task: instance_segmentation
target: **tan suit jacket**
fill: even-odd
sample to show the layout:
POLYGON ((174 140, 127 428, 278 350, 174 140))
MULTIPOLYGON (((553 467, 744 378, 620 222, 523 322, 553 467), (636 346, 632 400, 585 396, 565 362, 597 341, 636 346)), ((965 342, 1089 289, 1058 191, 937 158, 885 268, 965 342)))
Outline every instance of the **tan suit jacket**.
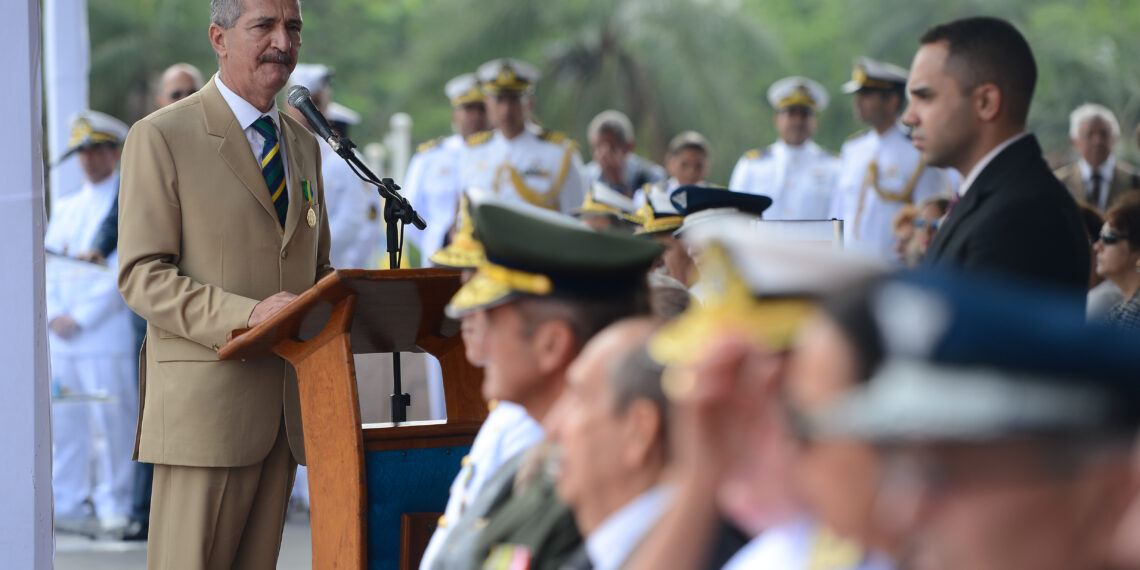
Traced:
POLYGON ((120 196, 119 287, 128 305, 149 322, 140 367, 140 418, 135 453, 137 460, 161 464, 207 467, 237 467, 261 462, 273 445, 284 414, 290 447, 298 462, 305 463, 296 380, 293 369, 278 357, 235 362, 218 360, 217 351, 231 330, 245 327, 255 304, 281 290, 299 294, 332 269, 329 263, 329 236, 318 142, 305 128, 282 112, 280 126, 286 151, 290 199, 285 228, 280 226, 257 161, 238 122, 212 79, 200 92, 143 118, 132 127, 124 147, 120 196), (307 179, 313 188, 313 202, 306 202, 300 185, 307 179), (310 206, 316 211, 318 223, 311 228, 305 220, 310 206))
MULTIPOLYGON (((1106 202, 1106 209, 1112 205, 1120 196, 1129 191, 1140 188, 1140 179, 1129 165, 1121 163, 1118 159, 1114 167, 1113 175, 1108 188, 1108 198, 1106 202)), ((1078 161, 1061 167, 1055 170, 1054 173, 1078 203, 1087 203, 1087 191, 1078 161)), ((1091 205, 1096 208, 1096 204, 1091 205)))

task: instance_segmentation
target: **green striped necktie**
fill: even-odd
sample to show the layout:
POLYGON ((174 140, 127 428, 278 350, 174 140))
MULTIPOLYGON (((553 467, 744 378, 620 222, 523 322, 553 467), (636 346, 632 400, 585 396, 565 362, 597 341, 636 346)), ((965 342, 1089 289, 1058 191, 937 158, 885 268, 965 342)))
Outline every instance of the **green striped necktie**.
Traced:
POLYGON ((253 123, 253 128, 263 136, 265 140, 260 159, 260 167, 265 180, 280 223, 284 228, 288 207, 288 192, 286 188, 285 172, 281 154, 281 150, 274 122, 269 116, 262 116, 253 123))

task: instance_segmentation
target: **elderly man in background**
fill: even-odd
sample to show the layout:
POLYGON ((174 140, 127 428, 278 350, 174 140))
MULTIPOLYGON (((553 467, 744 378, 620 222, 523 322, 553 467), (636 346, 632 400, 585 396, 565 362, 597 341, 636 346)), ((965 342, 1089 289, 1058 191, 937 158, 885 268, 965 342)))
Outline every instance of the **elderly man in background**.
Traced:
POLYGON ((176 63, 167 68, 161 76, 155 98, 155 104, 157 108, 163 108, 200 90, 203 85, 203 79, 200 71, 193 65, 186 63, 176 63))
POLYGON ((1076 108, 1070 115, 1069 135, 1071 144, 1081 158, 1054 171, 1076 201, 1087 203, 1103 213, 1122 195, 1131 190, 1140 189, 1140 177, 1132 166, 1116 159, 1113 152, 1120 135, 1119 124, 1113 112, 1103 105, 1087 103, 1076 108))
MULTIPOLYGON (((486 260, 454 296, 446 311, 455 318, 482 311, 486 318, 483 336, 485 363, 484 398, 517 403, 536 422, 543 422, 565 389, 567 369, 593 335, 619 319, 648 313, 646 274, 661 248, 648 240, 612 232, 595 232, 569 217, 515 202, 501 200, 482 204, 473 211, 476 236, 484 247, 486 260)), ((537 568, 557 568, 581 542, 571 512, 555 497, 553 483, 543 465, 548 459, 542 445, 508 459, 492 474, 457 521, 447 520, 448 536, 438 548, 432 569, 480 568, 488 556, 515 556, 537 562, 537 568)))
POLYGON ((590 121, 588 128, 588 139, 592 149, 594 160, 584 166, 584 177, 587 184, 600 182, 629 197, 638 189, 646 184, 661 181, 666 178, 666 171, 660 166, 632 152, 636 145, 634 127, 628 116, 619 111, 610 109, 601 112, 590 121))
POLYGON ((644 317, 619 322, 609 327, 588 343, 567 374, 567 388, 545 422, 546 432, 559 449, 555 479, 558 496, 572 509, 579 529, 585 538, 584 548, 569 565, 574 568, 588 568, 586 560, 597 570, 617 570, 669 505, 669 492, 663 481, 667 458, 666 426, 668 422, 668 402, 661 387, 662 367, 650 358, 644 346, 660 321, 644 317))

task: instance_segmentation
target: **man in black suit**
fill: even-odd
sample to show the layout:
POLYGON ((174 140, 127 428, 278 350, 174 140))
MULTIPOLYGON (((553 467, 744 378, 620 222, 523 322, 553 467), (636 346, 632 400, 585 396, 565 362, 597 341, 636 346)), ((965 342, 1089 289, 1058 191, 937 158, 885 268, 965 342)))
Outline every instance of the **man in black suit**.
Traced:
POLYGON ((1024 129, 1037 77, 1036 65, 1029 45, 1017 29, 1004 20, 980 17, 958 20, 932 28, 919 40, 921 45, 913 61, 907 88, 912 100, 902 120, 913 127, 912 139, 928 165, 956 168, 964 178, 951 209, 929 247, 925 266, 955 266, 970 272, 1003 273, 1084 291, 1087 284, 1090 249, 1075 201, 1048 168, 1036 138, 1024 129))

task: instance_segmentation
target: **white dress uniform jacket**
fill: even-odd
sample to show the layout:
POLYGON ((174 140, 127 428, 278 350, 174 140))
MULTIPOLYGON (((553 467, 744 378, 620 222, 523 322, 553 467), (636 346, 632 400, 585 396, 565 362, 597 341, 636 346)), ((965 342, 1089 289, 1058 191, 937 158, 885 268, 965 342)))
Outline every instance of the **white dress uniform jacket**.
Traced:
POLYGON ((509 140, 498 130, 481 133, 468 138, 460 172, 461 189, 474 187, 487 190, 504 199, 522 201, 538 206, 568 214, 581 205, 585 198, 586 188, 582 172, 583 166, 576 145, 562 134, 554 132, 537 134, 526 128, 521 133, 509 140))
POLYGON ((891 227, 894 215, 907 203, 916 204, 929 197, 940 193, 953 194, 960 177, 955 171, 924 167, 920 163, 920 153, 899 125, 895 125, 881 135, 873 130, 854 136, 842 146, 840 158, 841 162, 837 189, 833 198, 830 216, 844 221, 844 246, 894 262, 897 257, 893 249, 895 240, 891 227))
POLYGON ((733 171, 729 185, 730 190, 770 196, 774 202, 764 213, 764 220, 819 220, 828 219, 839 168, 839 159, 812 141, 808 141, 798 146, 790 146, 781 140, 763 149, 757 149, 744 154, 738 161, 733 171))
POLYGON ((409 164, 404 190, 411 205, 427 223, 425 231, 409 227, 405 228, 406 235, 419 249, 421 256, 421 266, 427 266, 431 255, 443 246, 447 233, 455 222, 460 192, 464 187, 459 178, 460 161, 466 145, 462 136, 456 134, 421 144, 409 164))
MULTIPOLYGON (((100 395, 107 399, 88 403, 62 402, 53 407, 53 487, 56 518, 80 519, 86 516, 84 502, 90 500, 104 525, 124 524, 130 511, 133 470, 131 461, 137 406, 136 379, 133 361, 134 337, 129 312, 116 286, 117 255, 111 254, 106 271, 93 270, 74 275, 68 270, 49 270, 45 282, 47 321, 68 314, 80 325, 76 335, 66 340, 49 331, 53 391, 60 395, 100 395), (103 438, 103 446, 95 445, 96 438, 103 438)), ((54 205, 45 237, 45 249, 72 256, 90 249, 100 225, 115 202, 119 184, 118 172, 98 184, 84 183, 79 190, 60 198, 54 205)))
POLYGON ((322 171, 331 242, 329 258, 332 266, 340 269, 357 268, 371 269, 370 264, 374 255, 382 246, 382 228, 380 217, 382 204, 376 190, 363 182, 325 140, 318 138, 321 149, 322 171))

